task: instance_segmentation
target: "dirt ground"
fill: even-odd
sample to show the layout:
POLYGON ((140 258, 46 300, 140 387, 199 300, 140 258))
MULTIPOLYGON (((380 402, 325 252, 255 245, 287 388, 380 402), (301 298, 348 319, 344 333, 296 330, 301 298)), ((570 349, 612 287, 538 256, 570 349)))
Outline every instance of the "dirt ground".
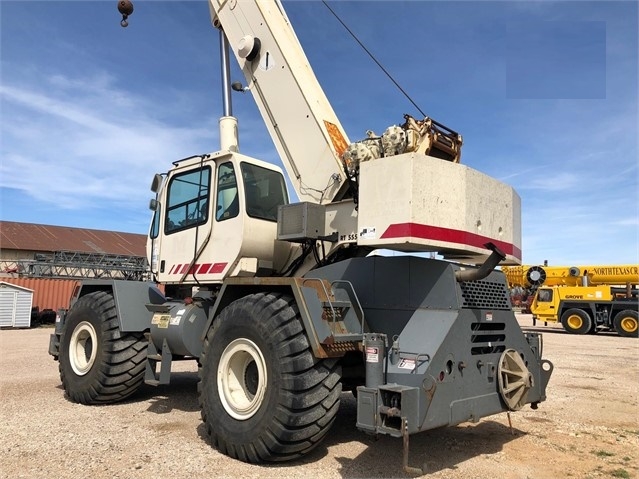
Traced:
MULTIPOLYGON (((272 477, 329 478, 408 477, 402 470, 402 443, 400 439, 368 436, 356 430, 356 404, 350 393, 344 393, 337 421, 324 442, 304 460, 288 464, 262 466, 248 465, 222 455, 208 445, 197 405, 195 364, 179 364, 170 386, 155 388, 146 385, 133 398, 121 404, 99 407, 78 405, 65 400, 58 376, 58 364, 47 353, 50 328, 0 331, 0 478, 101 478, 216 477, 272 477)), ((519 316, 523 328, 544 332, 544 357, 554 362, 555 369, 547 390, 548 399, 535 411, 527 408, 512 414, 512 432, 506 414, 485 418, 476 424, 465 424, 410 436, 410 462, 414 467, 425 463, 427 478, 502 478, 506 479, 581 478, 639 478, 639 341, 609 333, 572 337, 556 327, 532 326, 531 316, 519 316)))

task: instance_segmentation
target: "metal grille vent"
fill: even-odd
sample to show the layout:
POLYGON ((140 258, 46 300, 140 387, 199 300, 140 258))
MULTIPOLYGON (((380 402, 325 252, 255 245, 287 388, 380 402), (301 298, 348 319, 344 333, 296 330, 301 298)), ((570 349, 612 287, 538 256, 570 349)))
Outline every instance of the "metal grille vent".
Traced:
POLYGON ((278 211, 278 239, 288 241, 303 241, 307 239, 316 239, 324 234, 325 214, 325 206, 306 202, 279 206, 278 211))
POLYGON ((499 353, 505 351, 505 323, 472 323, 471 328, 473 333, 471 337, 471 341, 472 345, 471 350, 471 355, 479 355, 499 353))
POLYGON ((282 209, 281 222, 278 223, 279 230, 278 233, 281 236, 288 236, 293 235, 300 236, 304 234, 304 216, 299 210, 300 208, 292 207, 290 208, 282 209))
POLYGON ((480 281, 469 281, 460 283, 462 295, 462 308, 471 309, 511 310, 511 307, 507 290, 504 283, 500 282, 480 281))

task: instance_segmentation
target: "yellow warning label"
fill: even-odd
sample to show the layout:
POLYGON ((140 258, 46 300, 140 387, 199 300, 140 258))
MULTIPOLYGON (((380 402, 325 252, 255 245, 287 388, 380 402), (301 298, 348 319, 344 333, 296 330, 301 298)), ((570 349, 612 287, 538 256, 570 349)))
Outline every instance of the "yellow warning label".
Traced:
POLYGON ((171 319, 171 318, 170 314, 162 313, 155 313, 153 316, 151 323, 153 325, 157 325, 158 328, 166 329, 168 326, 171 319))

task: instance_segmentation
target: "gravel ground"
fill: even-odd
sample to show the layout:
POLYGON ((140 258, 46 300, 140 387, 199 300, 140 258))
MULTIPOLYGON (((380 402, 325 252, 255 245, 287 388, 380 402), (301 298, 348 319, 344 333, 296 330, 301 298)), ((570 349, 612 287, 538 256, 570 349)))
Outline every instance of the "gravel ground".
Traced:
MULTIPOLYGON (((402 443, 400 439, 368 436, 356 430, 356 404, 350 393, 344 393, 337 421, 325 441, 302 461, 274 466, 248 465, 219 454, 206 441, 196 398, 197 375, 194 363, 177 364, 171 385, 157 388, 145 386, 131 400, 112 406, 82 406, 65 400, 58 374, 58 364, 47 353, 50 328, 37 329, 0 331, 0 392, 2 419, 0 426, 0 478, 100 478, 214 477, 227 478, 272 477, 323 477, 406 477, 402 470, 402 443)), ((639 341, 604 332, 593 336, 571 336, 556 327, 533 326, 530 316, 519 316, 523 328, 544 332, 544 356, 556 365, 547 392, 548 398, 536 412, 528 407, 512 415, 512 432, 506 414, 485 418, 476 424, 464 424, 411 436, 410 463, 415 466, 426 463, 428 478, 502 478, 506 479, 579 478, 639 478, 639 341)))

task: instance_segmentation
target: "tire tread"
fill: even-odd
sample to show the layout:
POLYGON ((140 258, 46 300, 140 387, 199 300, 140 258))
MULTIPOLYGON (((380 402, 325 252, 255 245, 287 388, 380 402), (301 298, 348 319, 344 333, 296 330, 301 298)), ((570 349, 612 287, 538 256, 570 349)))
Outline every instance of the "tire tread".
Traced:
MULTIPOLYGON (((79 387, 75 375, 67 364, 65 360, 61 360, 59 366, 60 375, 66 394, 72 401, 87 405, 92 404, 107 404, 122 401, 136 392, 143 383, 145 368, 147 342, 142 333, 124 333, 120 331, 113 296, 105 291, 96 291, 83 296, 74 307, 79 306, 86 307, 96 312, 101 321, 100 327, 95 329, 102 346, 102 358, 98 357, 94 366, 98 368, 95 378, 88 387, 79 387)), ((64 330, 63 336, 73 332, 64 330)))
POLYGON ((232 444, 233 437, 225 437, 224 432, 215 425, 219 418, 209 417, 206 393, 208 388, 202 383, 215 376, 202 365, 199 369, 199 382, 198 387, 201 412, 211 443, 223 453, 239 460, 252 463, 285 461, 300 457, 312 450, 325 436, 334 421, 339 405, 341 390, 341 366, 337 359, 315 359, 304 330, 294 298, 284 293, 258 293, 243 298, 229 305, 215 321, 205 338, 200 363, 205 365, 214 342, 215 334, 220 325, 247 311, 255 311, 255 320, 261 321, 271 341, 276 345, 274 349, 279 365, 281 380, 277 405, 266 428, 249 442, 241 444, 232 444))

